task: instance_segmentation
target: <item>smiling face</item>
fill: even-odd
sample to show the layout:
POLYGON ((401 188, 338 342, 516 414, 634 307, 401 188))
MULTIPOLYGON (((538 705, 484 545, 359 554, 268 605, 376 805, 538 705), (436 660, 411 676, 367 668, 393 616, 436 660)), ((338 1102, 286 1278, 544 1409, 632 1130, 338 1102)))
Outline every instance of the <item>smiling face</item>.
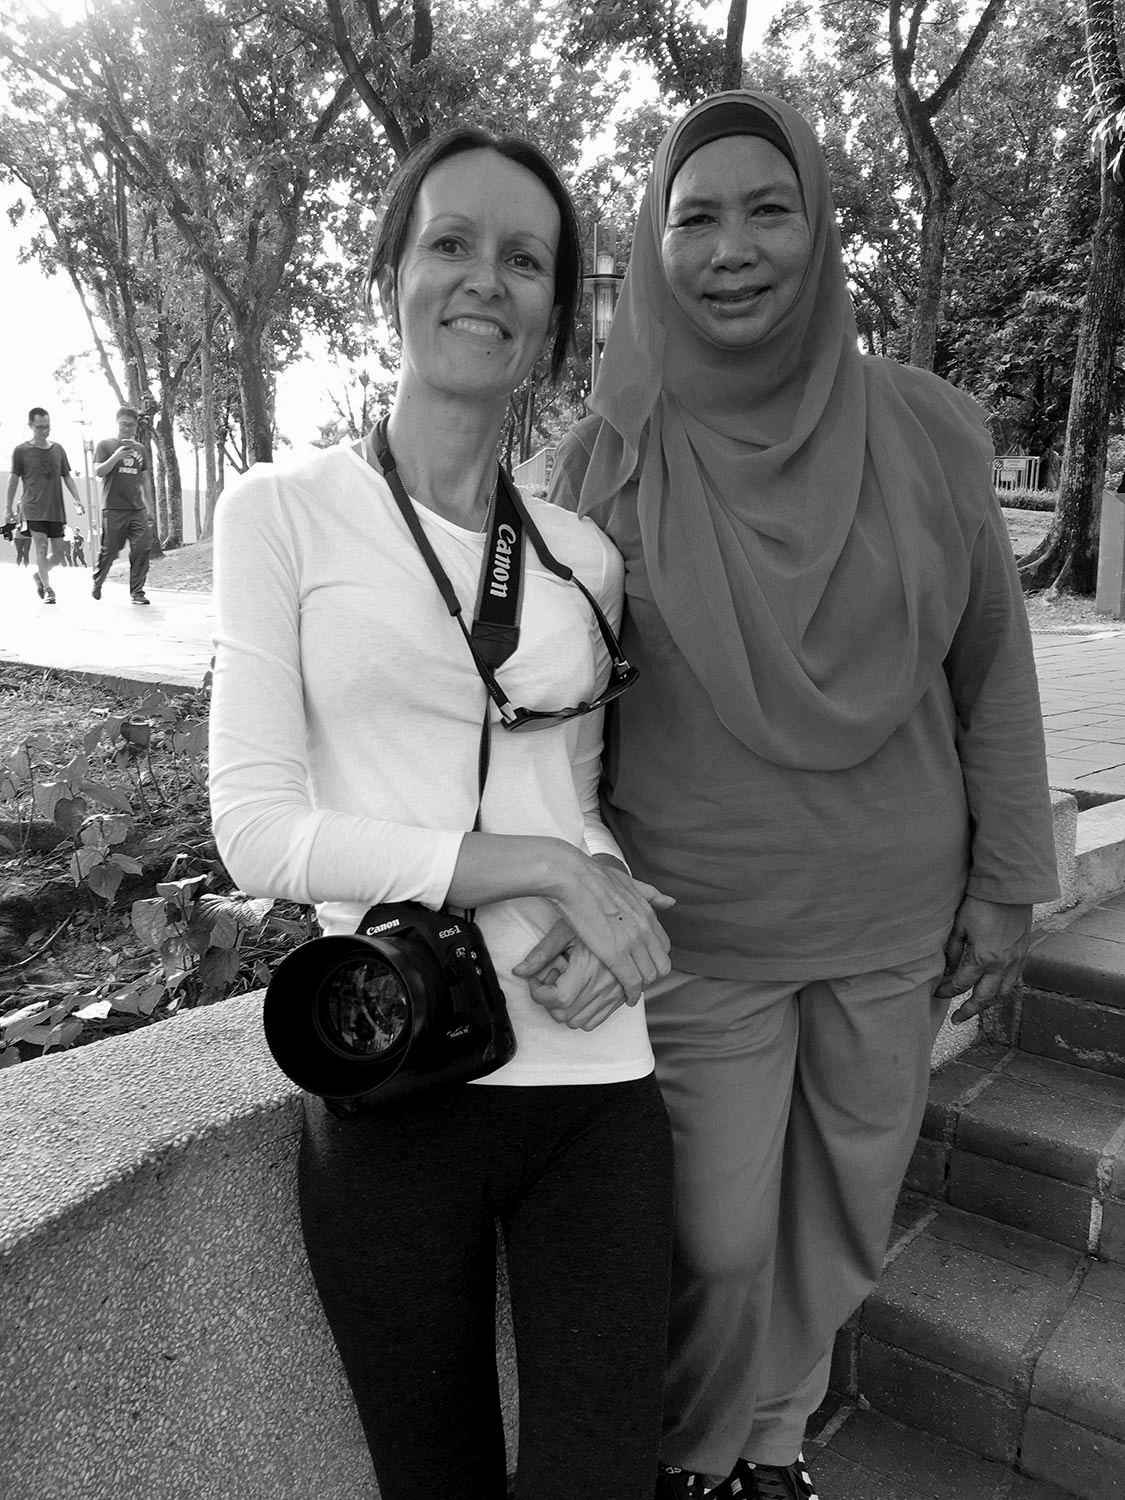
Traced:
POLYGON ((385 276, 379 287, 385 310, 398 327, 404 349, 400 395, 430 391, 501 402, 527 377, 552 327, 560 215, 550 193, 530 171, 490 150, 462 152, 437 164, 423 180, 416 199, 401 258, 394 274, 385 276))
POLYGON ((764 340, 797 299, 811 254, 811 234, 797 177, 785 155, 769 142, 757 136, 735 135, 708 143, 689 156, 673 180, 662 242, 662 262, 671 290, 693 327, 710 342, 725 349, 747 348, 764 340))

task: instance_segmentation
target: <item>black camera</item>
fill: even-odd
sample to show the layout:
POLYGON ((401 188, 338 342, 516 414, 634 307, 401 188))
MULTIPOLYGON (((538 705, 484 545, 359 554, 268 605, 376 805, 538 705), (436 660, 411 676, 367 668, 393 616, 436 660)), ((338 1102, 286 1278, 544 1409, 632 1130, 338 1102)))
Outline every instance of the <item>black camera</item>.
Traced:
POLYGON ((263 1017, 267 1044, 280 1069, 301 1088, 320 1097, 339 1116, 365 1115, 412 1093, 462 1083, 494 1072, 514 1056, 516 1044, 502 991, 479 928, 465 918, 410 902, 372 906, 354 936, 327 936, 302 945, 281 962, 267 987, 263 1017))

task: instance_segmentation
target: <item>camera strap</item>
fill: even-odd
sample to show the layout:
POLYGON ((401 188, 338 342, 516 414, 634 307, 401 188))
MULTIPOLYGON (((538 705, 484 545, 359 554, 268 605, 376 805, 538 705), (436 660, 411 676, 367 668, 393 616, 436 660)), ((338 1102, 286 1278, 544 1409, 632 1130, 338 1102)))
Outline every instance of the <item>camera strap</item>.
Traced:
MULTIPOLYGON (((475 615, 471 629, 465 625, 462 605, 423 528, 414 505, 404 488, 387 436, 388 418, 382 417, 367 440, 385 480, 452 617, 457 621, 490 698, 504 718, 512 718, 512 704, 494 674, 514 653, 518 644, 523 580, 524 534, 530 539, 543 566, 569 583, 573 571, 553 557, 527 512, 512 480, 498 463, 475 615)), ((489 711, 486 704, 478 756, 478 805, 472 831, 479 831, 483 797, 490 757, 489 711)))
POLYGON ((514 652, 519 638, 519 615, 522 602, 524 535, 530 540, 542 566, 566 582, 575 581, 572 569, 553 556, 531 518, 512 480, 499 464, 477 603, 478 616, 470 628, 465 625, 461 603, 432 547, 402 483, 387 437, 387 419, 385 415, 370 434, 369 442, 380 469, 450 613, 458 623, 488 694, 505 720, 515 719, 514 707, 494 673, 514 652))

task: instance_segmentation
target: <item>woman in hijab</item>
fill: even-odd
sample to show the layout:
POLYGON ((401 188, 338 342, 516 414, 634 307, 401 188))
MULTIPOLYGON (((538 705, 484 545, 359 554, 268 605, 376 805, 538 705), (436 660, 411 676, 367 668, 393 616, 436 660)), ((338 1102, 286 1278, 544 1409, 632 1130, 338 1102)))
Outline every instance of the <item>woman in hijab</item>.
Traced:
MULTIPOLYGON (((1013 990, 1027 945, 1033 904, 1058 892, 1042 732, 1029 632, 1009 543, 990 485, 991 446, 976 405, 931 373, 860 354, 825 163, 810 125, 785 103, 761 93, 717 95, 691 110, 662 141, 637 222, 631 260, 590 410, 556 455, 553 499, 597 520, 626 558, 625 653, 642 669, 638 688, 617 705, 607 751, 604 810, 635 875, 677 898, 665 919, 674 971, 647 992, 649 1026, 677 1148, 677 1247, 659 1496, 780 1499, 814 1494, 800 1450, 807 1420, 826 1392, 834 1334, 877 1280, 900 1185, 921 1120, 934 1037, 952 996, 972 991, 953 1018, 963 1021, 1013 990)), ((560 928, 527 957, 556 998, 580 949, 560 928)))

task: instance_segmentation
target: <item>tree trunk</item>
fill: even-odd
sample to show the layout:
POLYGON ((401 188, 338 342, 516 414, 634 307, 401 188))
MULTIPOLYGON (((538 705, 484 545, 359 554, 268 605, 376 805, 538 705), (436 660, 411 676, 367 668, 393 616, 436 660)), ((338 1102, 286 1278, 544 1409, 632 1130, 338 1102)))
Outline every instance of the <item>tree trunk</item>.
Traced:
POLYGON ((202 532, 196 532, 200 538, 208 538, 212 535, 214 512, 220 485, 217 454, 218 444, 216 429, 214 383, 211 356, 211 340, 214 334, 215 320, 210 287, 204 286, 204 301, 203 335, 200 347, 201 426, 204 455, 206 493, 202 532))
POLYGON ((723 91, 739 89, 742 84, 743 58, 743 44, 748 0, 730 0, 724 50, 723 71, 720 87, 723 91))
POLYGON ((173 418, 167 408, 162 408, 157 424, 157 440, 159 444, 164 477, 165 501, 161 515, 162 545, 165 551, 183 546, 182 478, 178 458, 175 450, 173 418))
POLYGON ((907 144, 911 166, 922 188, 924 203, 921 232, 919 282, 911 327, 911 363, 932 370, 940 314, 947 218, 956 180, 932 122, 957 91, 987 39, 1003 7, 1005 0, 989 0, 954 64, 926 100, 921 97, 915 77, 918 38, 928 11, 927 0, 913 0, 905 33, 903 29, 903 0, 888 0, 888 35, 895 88, 895 106, 907 144))
POLYGON ((528 381, 525 406, 521 425, 520 446, 520 463, 524 462, 531 457, 534 438, 534 427, 536 408, 536 385, 535 380, 528 381))
POLYGON ((261 332, 254 324, 247 324, 235 331, 235 356, 238 373, 245 443, 249 462, 272 462, 272 425, 266 378, 262 363, 261 332))
POLYGON ((952 192, 952 174, 940 177, 934 185, 924 209, 922 218, 918 282, 910 333, 910 364, 929 370, 934 368, 938 325, 942 300, 947 219, 952 192))
POLYGON ((167 474, 164 443, 159 435, 154 435, 154 446, 157 458, 155 476, 156 528, 161 539, 161 548, 163 549, 168 532, 167 474))
POLYGON ((1101 208, 1092 244, 1089 280, 1083 309, 1064 448, 1058 500, 1053 525, 1041 545, 1018 562, 1024 588, 1091 594, 1096 590, 1100 503, 1105 470, 1108 431, 1110 378, 1122 320, 1122 302, 1125 289, 1125 184, 1106 171, 1102 178, 1101 208))
POLYGON ((194 539, 197 543, 202 538, 202 528, 200 498, 200 452, 198 442, 194 446, 194 477, 193 500, 194 539))

